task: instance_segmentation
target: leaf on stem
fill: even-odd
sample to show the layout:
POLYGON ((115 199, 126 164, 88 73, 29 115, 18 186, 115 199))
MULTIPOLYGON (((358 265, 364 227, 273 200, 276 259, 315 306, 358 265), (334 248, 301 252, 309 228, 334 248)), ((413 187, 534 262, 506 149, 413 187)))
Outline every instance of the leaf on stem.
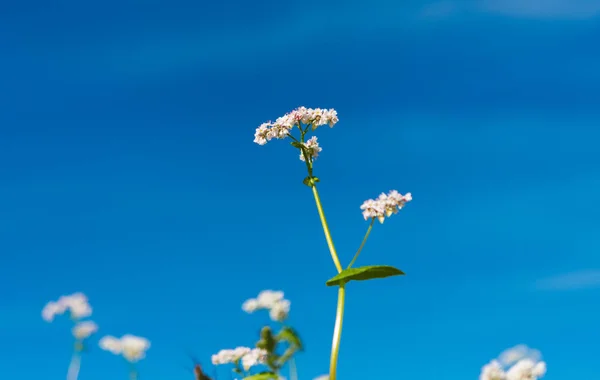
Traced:
POLYGON ((292 346, 298 349, 299 350, 303 350, 303 345, 301 340, 298 334, 295 330, 290 327, 284 327, 278 334, 278 338, 287 342, 292 346))
POLYGON ((362 281, 380 278, 384 278, 393 276, 404 275, 405 273, 395 267, 383 265, 375 265, 373 266, 367 266, 344 269, 341 273, 330 279, 326 283, 327 286, 337 286, 352 281, 362 281))

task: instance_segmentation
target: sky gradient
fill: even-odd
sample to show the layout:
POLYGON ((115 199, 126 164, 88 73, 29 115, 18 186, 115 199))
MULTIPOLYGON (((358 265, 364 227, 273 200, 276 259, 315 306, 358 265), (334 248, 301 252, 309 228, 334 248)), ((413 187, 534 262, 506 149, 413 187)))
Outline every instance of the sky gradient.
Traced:
MULTIPOLYGON (((79 290, 89 296, 101 336, 130 333, 147 337, 153 344, 140 368, 142 380, 190 379, 188 350, 207 364, 218 349, 252 344, 267 315, 244 315, 241 303, 266 288, 283 290, 292 302, 291 321, 304 338, 308 350, 297 358, 301 380, 327 373, 337 292, 323 283, 335 274, 309 188, 302 185, 305 167, 290 144, 278 141, 261 146, 252 143, 254 128, 299 106, 335 108, 341 120, 336 127, 317 130, 323 150, 315 165, 324 206, 343 264, 350 260, 369 224, 362 219, 359 204, 385 191, 412 192, 414 200, 397 215, 375 228, 357 264, 391 264, 407 272, 405 277, 349 285, 338 375, 341 380, 387 379, 454 380, 477 379, 480 368, 506 348, 523 343, 540 350, 548 364, 547 380, 599 378, 600 330, 600 207, 596 199, 600 189, 600 49, 600 1, 570 0, 383 1, 220 2, 106 0, 101 3, 28 0, 0 4, 0 359, 2 379, 60 379, 66 375, 71 345, 67 320, 46 324, 39 313, 46 302, 79 290)), ((83 360, 80 380, 125 379, 127 367, 117 358, 95 347, 83 360)))

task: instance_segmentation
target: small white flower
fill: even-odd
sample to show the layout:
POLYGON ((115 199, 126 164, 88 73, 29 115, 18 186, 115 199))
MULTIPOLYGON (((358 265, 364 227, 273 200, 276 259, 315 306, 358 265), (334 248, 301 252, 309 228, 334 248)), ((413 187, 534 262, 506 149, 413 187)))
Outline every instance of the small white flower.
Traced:
POLYGON ((519 361, 507 371, 506 380, 536 380, 539 378, 544 376, 546 371, 546 366, 544 362, 536 363, 530 359, 523 359, 519 361))
POLYGON ((52 302, 48 302, 45 306, 42 311, 42 317, 45 321, 49 322, 53 321, 56 315, 60 315, 64 313, 66 311, 66 307, 65 306, 53 301, 52 302))
MULTIPOLYGON (((319 145, 316 136, 312 136, 306 143, 303 143, 306 153, 310 161, 314 161, 318 156, 322 149, 319 145)), ((302 149, 300 152, 300 156, 299 156, 301 161, 305 161, 304 153, 302 149)))
POLYGON ((98 330, 98 326, 94 322, 90 321, 78 322, 72 329, 72 332, 75 338, 79 340, 83 340, 88 338, 98 330))
POLYGON ((500 363, 506 366, 512 365, 522 359, 529 359, 537 363, 541 358, 541 354, 538 350, 532 349, 525 345, 521 344, 506 350, 500 354, 499 359, 500 363))
POLYGON ((260 308, 270 309, 276 303, 284 298, 284 293, 281 291, 265 290, 260 292, 257 298, 257 301, 260 308))
POLYGON ((242 304, 242 308, 245 312, 249 313, 252 313, 257 310, 259 309, 259 304, 257 299, 252 298, 247 300, 242 304))
POLYGON ((483 367, 479 379, 482 380, 506 380, 506 375, 501 365, 498 361, 494 360, 488 364, 483 367))
POLYGON ((326 375, 322 375, 315 378, 313 379, 316 380, 329 380, 329 376, 327 373, 326 375))
POLYGON ((126 334, 119 339, 112 336, 105 336, 100 340, 99 344, 102 349, 110 352, 116 355, 122 354, 125 359, 133 363, 145 358, 145 354, 151 345, 147 339, 129 334, 126 334))
POLYGON ((265 145, 267 142, 267 136, 269 132, 269 127, 272 125, 269 123, 263 123, 256 129, 254 142, 260 145, 265 145))
POLYGON ((68 310, 72 319, 77 320, 88 317, 92 314, 92 309, 88 302, 87 297, 82 293, 76 293, 66 296, 62 296, 55 302, 49 302, 42 311, 42 315, 43 319, 49 322, 53 321, 55 316, 64 314, 68 310))
POLYGON ((260 365, 265 363, 268 353, 267 351, 262 349, 254 348, 249 352, 245 354, 242 358, 242 362, 243 368, 247 371, 254 366, 260 365))
POLYGON ((273 321, 283 322, 286 319, 289 313, 291 304, 289 300, 282 299, 274 304, 269 311, 270 317, 273 321))
POLYGON ((400 194, 396 190, 392 190, 388 194, 382 193, 376 200, 370 199, 364 202, 361 206, 362 214, 365 220, 377 218, 381 224, 386 219, 384 218, 396 213, 403 208, 406 203, 412 200, 412 196, 410 192, 405 195, 400 194))
POLYGON ((127 334, 121 338, 121 343, 123 352, 123 356, 130 362, 136 362, 144 358, 146 352, 150 347, 150 343, 147 339, 127 334))
POLYGON ((122 345, 120 339, 117 338, 113 336, 106 336, 101 339, 100 338, 99 344, 100 348, 106 351, 108 351, 115 355, 117 355, 121 354, 122 350, 122 345))

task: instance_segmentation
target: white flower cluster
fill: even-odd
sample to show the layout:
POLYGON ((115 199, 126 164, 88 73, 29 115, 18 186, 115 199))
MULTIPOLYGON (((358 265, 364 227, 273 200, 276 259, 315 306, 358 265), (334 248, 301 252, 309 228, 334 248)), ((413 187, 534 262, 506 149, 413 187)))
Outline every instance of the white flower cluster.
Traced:
POLYGON ((482 368, 479 380, 536 380, 543 377, 546 372, 546 363, 540 360, 541 358, 539 351, 530 349, 524 345, 519 345, 502 353, 498 359, 493 360, 482 368))
POLYGON ((52 322, 57 315, 61 315, 68 311, 71 319, 76 323, 72 330, 72 334, 76 339, 81 341, 87 339, 98 330, 98 326, 93 321, 79 321, 82 319, 91 316, 92 310, 87 298, 83 293, 78 292, 71 295, 62 296, 56 301, 48 302, 42 310, 42 318, 48 322, 52 322))
MULTIPOLYGON (((322 150, 317 141, 317 136, 312 136, 306 143, 302 143, 305 149, 304 149, 310 161, 314 161, 318 156, 319 152, 323 151, 322 150)), ((300 157, 299 155, 301 161, 305 161, 305 158, 304 153, 301 149, 300 155, 300 157)))
POLYGON ((255 131, 254 142, 260 145, 264 145, 269 141, 273 139, 283 139, 288 137, 293 127, 300 124, 311 125, 313 130, 322 125, 328 125, 332 127, 339 121, 337 113, 334 109, 326 109, 300 107, 281 117, 277 118, 274 123, 270 122, 261 124, 255 131))
POLYGON ((126 334, 119 339, 113 336, 105 336, 100 340, 99 345, 103 350, 108 351, 115 355, 121 355, 129 362, 133 363, 145 358, 145 353, 150 347, 150 343, 147 339, 129 334, 126 334))
POLYGON ((362 213, 365 220, 373 218, 377 218, 381 224, 384 222, 385 217, 388 217, 402 209, 406 203, 412 200, 412 196, 410 192, 403 195, 392 189, 388 194, 382 193, 376 200, 370 199, 364 202, 361 206, 362 213))
POLYGON ((257 298, 252 298, 247 300, 243 303, 242 308, 245 312, 250 313, 263 309, 269 310, 270 318, 274 321, 278 321, 280 322, 286 319, 289 313, 291 305, 290 301, 284 298, 284 293, 281 291, 265 290, 260 292, 257 298))
POLYGON ((69 310, 70 316, 73 320, 78 320, 92 315, 92 309, 88 302, 87 297, 82 293, 78 292, 67 296, 61 296, 58 301, 48 302, 42 310, 42 316, 45 321, 52 322, 56 315, 61 315, 69 310))
POLYGON ((238 347, 234 349, 225 349, 221 350, 216 354, 211 356, 212 365, 234 364, 241 360, 243 368, 247 371, 252 367, 257 365, 264 364, 268 355, 267 351, 259 348, 238 347))

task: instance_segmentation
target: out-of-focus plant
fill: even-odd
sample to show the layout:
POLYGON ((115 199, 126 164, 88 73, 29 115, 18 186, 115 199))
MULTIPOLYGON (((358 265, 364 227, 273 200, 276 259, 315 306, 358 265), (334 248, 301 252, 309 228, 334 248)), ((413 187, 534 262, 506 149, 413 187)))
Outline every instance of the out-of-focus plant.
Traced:
POLYGON ((524 345, 518 345, 501 353, 498 358, 493 360, 484 366, 482 368, 479 379, 482 380, 537 380, 543 377, 547 370, 545 362, 541 360, 541 355, 539 351, 531 349, 524 345))
POLYGON ((94 322, 89 320, 86 321, 82 320, 92 315, 92 309, 88 302, 87 297, 82 293, 75 293, 70 295, 62 296, 56 301, 48 302, 42 310, 42 317, 45 321, 50 322, 54 321, 55 317, 67 313, 74 324, 71 331, 74 338, 73 351, 72 357, 67 374, 67 380, 77 380, 81 364, 81 355, 87 348, 86 343, 87 339, 97 331, 98 327, 94 322))

